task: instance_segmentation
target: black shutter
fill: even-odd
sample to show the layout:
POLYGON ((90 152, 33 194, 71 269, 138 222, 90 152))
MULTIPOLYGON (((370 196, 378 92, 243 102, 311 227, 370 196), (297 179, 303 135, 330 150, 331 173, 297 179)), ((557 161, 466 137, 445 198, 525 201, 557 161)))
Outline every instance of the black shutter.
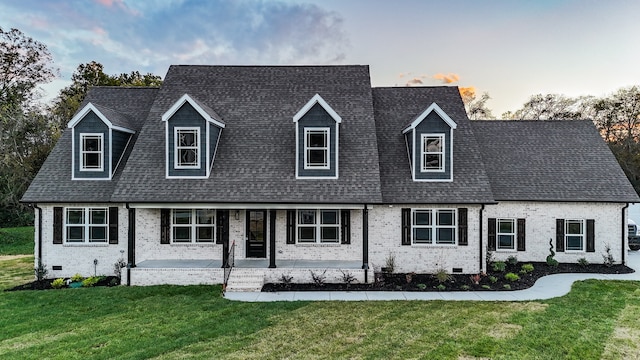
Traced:
POLYGON ((109 207, 109 244, 118 244, 118 207, 109 207))
POLYGON ((340 214, 341 216, 341 244, 349 244, 351 243, 350 238, 350 210, 341 210, 340 214))
POLYGON ((287 210, 287 222, 286 227, 287 225, 286 236, 286 243, 289 244, 295 244, 295 240, 296 240, 295 234, 296 230, 295 231, 296 217, 296 210, 287 210))
POLYGON ((488 242, 487 247, 488 251, 496 251, 496 225, 497 223, 496 218, 489 218, 488 221, 488 242))
POLYGON ((565 220, 563 219, 556 219, 556 252, 564 252, 564 246, 565 230, 564 232, 565 224, 565 220))
POLYGON ((463 246, 468 246, 468 224, 467 226, 468 220, 467 221, 468 213, 468 208, 458 208, 458 245, 463 246))
POLYGON ((161 235, 160 243, 163 244, 169 244, 170 242, 170 219, 171 213, 170 209, 161 209, 161 217, 160 221, 161 229, 160 231, 161 235))
POLYGON ((404 245, 411 245, 411 209, 409 208, 402 208, 402 240, 401 244, 404 245))
POLYGON ((524 219, 517 219, 517 251, 525 251, 526 247, 525 245, 526 225, 526 220, 524 219))
POLYGON ((53 220, 53 244, 63 244, 63 207, 54 207, 53 220))
POLYGON ((228 244, 229 238, 229 210, 216 210, 216 244, 225 244, 225 240, 228 244))
POLYGON ((587 223, 586 236, 586 251, 589 252, 595 252, 595 222, 593 219, 589 219, 585 222, 587 223))

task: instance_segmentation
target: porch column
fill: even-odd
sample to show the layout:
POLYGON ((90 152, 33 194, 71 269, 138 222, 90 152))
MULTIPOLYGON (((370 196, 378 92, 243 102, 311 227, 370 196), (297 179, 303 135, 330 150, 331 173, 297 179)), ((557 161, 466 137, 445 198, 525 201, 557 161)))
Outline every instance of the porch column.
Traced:
POLYGON ((276 225, 276 210, 270 210, 269 213, 269 264, 268 268, 276 268, 276 233, 275 229, 276 225))
MULTIPOLYGON (((362 226, 363 228, 363 262, 362 269, 367 270, 369 269, 368 262, 368 211, 367 204, 365 204, 363 210, 363 222, 362 226)), ((365 272, 365 283, 366 281, 366 276, 367 272, 365 272)))

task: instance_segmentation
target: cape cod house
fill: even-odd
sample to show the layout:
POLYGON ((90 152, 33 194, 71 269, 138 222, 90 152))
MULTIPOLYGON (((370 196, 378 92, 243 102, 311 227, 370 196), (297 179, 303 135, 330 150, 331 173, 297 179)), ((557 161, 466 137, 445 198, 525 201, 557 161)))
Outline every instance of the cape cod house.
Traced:
POLYGON ((328 281, 338 281, 346 271, 362 282, 373 280, 373 273, 395 256, 396 271, 428 273, 443 269, 450 272, 477 273, 484 270, 488 250, 499 260, 515 254, 520 261, 544 261, 552 247, 559 262, 576 262, 580 257, 597 264, 608 246, 618 263, 626 262, 626 207, 639 199, 603 140, 590 121, 469 121, 456 87, 371 88, 368 66, 171 66, 160 88, 93 87, 22 199, 36 208, 35 254, 55 277, 112 273, 114 264, 121 257, 129 264, 125 280, 130 285, 223 283, 225 275, 239 288, 290 277, 296 282, 310 281, 310 273, 327 271, 328 281))

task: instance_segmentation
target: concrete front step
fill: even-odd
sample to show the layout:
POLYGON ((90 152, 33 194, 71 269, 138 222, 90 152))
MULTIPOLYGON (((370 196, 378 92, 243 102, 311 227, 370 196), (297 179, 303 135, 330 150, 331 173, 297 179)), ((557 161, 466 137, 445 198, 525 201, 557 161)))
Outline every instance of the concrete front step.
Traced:
POLYGON ((226 289, 227 292, 259 292, 263 287, 265 279, 265 275, 264 271, 256 269, 240 269, 234 268, 231 272, 226 289))

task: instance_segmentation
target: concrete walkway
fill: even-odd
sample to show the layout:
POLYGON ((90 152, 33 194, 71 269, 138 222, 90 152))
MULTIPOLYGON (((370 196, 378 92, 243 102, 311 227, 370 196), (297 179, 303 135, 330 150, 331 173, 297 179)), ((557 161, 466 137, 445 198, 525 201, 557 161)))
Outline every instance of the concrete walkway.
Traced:
POLYGON ((529 289, 513 291, 466 291, 444 292, 356 291, 352 292, 346 291, 320 291, 316 292, 302 291, 280 292, 227 292, 224 297, 230 300, 250 302, 299 301, 379 301, 402 300, 437 300, 460 301, 526 301, 548 299, 565 295, 569 292, 574 282, 589 279, 614 280, 631 280, 640 281, 640 252, 628 251, 627 265, 637 271, 630 274, 618 274, 620 275, 581 273, 558 274, 542 277, 529 289))

